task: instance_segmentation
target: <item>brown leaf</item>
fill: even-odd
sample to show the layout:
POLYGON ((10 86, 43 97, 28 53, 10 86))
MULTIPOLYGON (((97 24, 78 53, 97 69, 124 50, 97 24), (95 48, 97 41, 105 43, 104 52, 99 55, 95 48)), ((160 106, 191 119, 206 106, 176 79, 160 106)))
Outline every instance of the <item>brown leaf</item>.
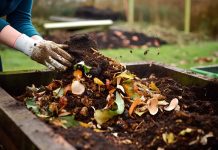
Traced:
POLYGON ((164 107, 164 110, 169 111, 171 111, 177 107, 178 103, 179 102, 177 98, 173 98, 175 99, 172 99, 169 105, 170 106, 164 107))
POLYGON ((80 95, 84 93, 85 91, 85 86, 84 85, 79 82, 81 81, 74 80, 71 85, 71 89, 72 93, 76 95, 80 95))
POLYGON ((149 113, 152 115, 153 115, 157 114, 158 110, 158 99, 156 98, 152 98, 147 101, 149 113))

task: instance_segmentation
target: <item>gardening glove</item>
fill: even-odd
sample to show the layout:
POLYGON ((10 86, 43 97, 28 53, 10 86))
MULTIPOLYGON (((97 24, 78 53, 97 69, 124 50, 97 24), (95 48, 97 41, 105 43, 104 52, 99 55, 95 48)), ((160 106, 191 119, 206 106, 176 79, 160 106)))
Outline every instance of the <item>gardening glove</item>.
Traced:
POLYGON ((15 43, 14 47, 19 50, 23 52, 37 62, 47 66, 49 69, 54 70, 58 70, 62 71, 65 70, 72 65, 73 58, 65 51, 62 49, 67 48, 67 45, 62 44, 58 44, 54 42, 45 40, 35 40, 29 37, 24 34, 22 34, 22 35, 18 37, 15 43))

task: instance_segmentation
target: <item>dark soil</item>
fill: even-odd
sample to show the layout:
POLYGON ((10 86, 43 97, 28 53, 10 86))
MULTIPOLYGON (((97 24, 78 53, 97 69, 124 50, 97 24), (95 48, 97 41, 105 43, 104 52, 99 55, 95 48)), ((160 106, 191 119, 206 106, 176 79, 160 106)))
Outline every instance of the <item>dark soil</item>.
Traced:
POLYGON ((104 56, 98 52, 96 42, 91 39, 91 37, 86 34, 84 35, 76 35, 71 37, 69 42, 64 43, 69 45, 68 53, 72 55, 75 59, 74 63, 79 63, 77 62, 83 61, 88 65, 93 67, 90 73, 94 76, 99 77, 101 78, 99 79, 109 79, 113 78, 114 74, 123 70, 124 70, 124 67, 115 61, 109 58, 104 56))
POLYGON ((89 19, 99 19, 97 20, 106 19, 110 19, 115 21, 118 20, 125 20, 125 17, 123 13, 119 12, 115 12, 110 9, 111 8, 105 9, 100 9, 90 6, 83 6, 85 7, 80 7, 76 10, 75 15, 77 17, 89 19))
MULTIPOLYGON (((196 94, 190 88, 182 86, 175 81, 170 78, 166 77, 165 78, 153 79, 155 78, 147 79, 146 83, 153 80, 167 98, 170 99, 181 96, 179 102, 181 109, 180 111, 168 112, 161 112, 154 116, 149 114, 145 114, 139 117, 130 118, 127 112, 113 119, 102 126, 102 129, 108 130, 108 132, 101 133, 97 133, 90 129, 80 127, 76 127, 68 129, 67 130, 62 128, 54 127, 55 131, 56 132, 64 136, 66 140, 79 149, 102 149, 103 146, 106 149, 156 149, 159 147, 167 149, 211 149, 209 148, 215 149, 218 145, 218 101, 210 101, 206 99, 202 99, 195 96, 196 94), (209 132, 213 132, 214 136, 209 138, 208 139, 207 145, 202 145, 199 141, 192 145, 188 145, 193 141, 209 132), (176 138, 176 142, 173 144, 167 144, 163 141, 162 134, 167 132, 168 133, 172 132, 176 138), (191 128, 194 132, 188 133, 184 136, 179 135, 180 131, 181 131, 187 128, 191 128), (110 129, 107 127, 110 126, 110 129)), ((83 119, 78 116, 77 120, 84 120, 89 121, 88 118, 83 119)), ((105 104, 100 104, 103 106, 105 104)), ((101 101, 102 99, 98 100, 101 101)))
POLYGON ((146 35, 143 33, 135 32, 131 32, 116 30, 109 30, 105 32, 95 32, 90 34, 93 35, 94 40, 96 40, 100 49, 109 48, 135 48, 146 47, 144 48, 151 47, 158 47, 162 45, 167 44, 166 41, 156 37, 150 37, 146 35))
MULTIPOLYGON (((162 45, 167 44, 166 41, 156 37, 152 37, 148 36, 143 33, 135 32, 130 32, 118 30, 109 30, 105 31, 102 31, 86 33, 90 36, 97 42, 99 50, 100 49, 106 49, 115 48, 113 49, 120 48, 141 48, 154 47, 158 47, 162 45)), ((55 35, 52 35, 44 37, 45 39, 54 41, 55 42, 60 43, 64 43, 65 41, 65 39, 69 39, 69 37, 73 35, 72 34, 71 32, 65 32, 63 35, 63 33, 55 35)))
MULTIPOLYGON (((145 84, 152 82, 153 81, 160 90, 162 95, 166 96, 166 100, 169 102, 172 98, 179 98, 180 111, 172 111, 168 112, 159 110, 157 114, 153 116, 148 113, 144 114, 140 117, 134 114, 130 117, 128 114, 128 110, 126 108, 123 114, 115 117, 104 124, 100 128, 102 132, 96 132, 89 128, 77 127, 66 129, 52 125, 55 132, 63 136, 70 143, 78 149, 155 149, 159 148, 170 149, 216 149, 218 145, 218 102, 216 98, 212 101, 206 98, 203 99, 189 87, 182 86, 172 79, 168 77, 158 78, 153 76, 139 80, 145 84), (171 144, 164 142, 162 135, 165 133, 173 133, 174 140, 171 144), (191 132, 180 136, 179 132, 188 128, 192 128, 191 132), (203 137, 211 131, 214 136, 206 138, 206 143, 203 137)), ((103 56, 95 50, 96 44, 89 36, 86 35, 82 36, 75 36, 65 43, 69 45, 68 52, 76 58, 74 62, 78 62, 82 59, 89 65, 94 67, 95 76, 96 76, 104 81, 123 69, 121 65, 110 59, 103 56)), ((103 88, 98 91, 96 86, 91 79, 86 79, 85 85, 90 91, 87 90, 83 95, 73 98, 72 93, 68 93, 66 97, 71 100, 66 109, 74 112, 76 120, 82 121, 86 123, 92 121, 93 113, 92 105, 97 109, 103 108, 106 104, 105 100, 107 95, 103 88), (81 114, 81 110, 84 106, 88 108, 88 114, 86 115, 81 114)), ((69 70, 60 77, 64 85, 68 85, 72 80, 72 70, 69 70)), ((125 105, 129 105, 129 103, 125 101, 125 105)))

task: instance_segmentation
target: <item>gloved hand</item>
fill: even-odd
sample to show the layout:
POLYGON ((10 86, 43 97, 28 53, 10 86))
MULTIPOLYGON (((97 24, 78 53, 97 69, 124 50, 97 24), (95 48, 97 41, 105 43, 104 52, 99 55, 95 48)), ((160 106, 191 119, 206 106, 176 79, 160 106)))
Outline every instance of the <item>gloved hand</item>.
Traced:
POLYGON ((29 56, 34 60, 41 64, 46 65, 49 69, 54 70, 65 70, 73 64, 70 63, 74 60, 73 59, 66 51, 62 50, 68 46, 66 45, 60 44, 56 44, 55 42, 44 40, 36 40, 32 39, 27 36, 23 34, 16 40, 15 46, 13 46, 17 49, 22 51, 29 56))

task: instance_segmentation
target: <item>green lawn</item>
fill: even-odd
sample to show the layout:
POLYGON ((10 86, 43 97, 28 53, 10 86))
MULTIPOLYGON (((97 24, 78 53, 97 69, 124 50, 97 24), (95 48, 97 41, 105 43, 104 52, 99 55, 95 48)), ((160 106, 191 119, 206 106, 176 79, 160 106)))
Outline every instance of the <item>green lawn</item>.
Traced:
MULTIPOLYGON (((102 51, 103 54, 107 56, 111 57, 121 62, 131 62, 150 61, 154 61, 177 66, 181 68, 189 69, 190 67, 204 65, 218 64, 218 60, 214 53, 218 51, 218 42, 204 42, 200 43, 195 43, 187 45, 180 46, 176 45, 168 45, 160 47, 159 52, 160 50, 159 56, 158 53, 158 49, 156 48, 149 48, 148 54, 144 56, 144 51, 148 49, 116 49, 102 51), (194 59, 198 57, 208 57, 212 58, 212 62, 200 64, 194 61, 194 59)), ((6 49, 2 51, 0 51, 0 53, 3 63, 3 67, 4 71, 21 70, 36 70, 45 68, 45 67, 33 61, 23 54, 17 51, 15 51, 10 49, 6 49)))
POLYGON ((104 54, 115 59, 120 61, 121 62, 127 62, 148 61, 154 61, 167 64, 176 66, 182 68, 189 69, 190 67, 202 65, 207 65, 218 64, 218 58, 213 54, 218 51, 218 42, 203 42, 201 43, 193 43, 193 44, 178 46, 180 45, 169 45, 163 46, 159 48, 159 56, 158 53, 158 49, 156 48, 149 48, 147 55, 144 55, 144 51, 147 49, 133 49, 131 54, 130 50, 123 49, 107 51, 103 51, 103 55, 104 54), (193 60, 199 57, 207 57, 212 58, 212 62, 200 64, 198 63, 193 60))

